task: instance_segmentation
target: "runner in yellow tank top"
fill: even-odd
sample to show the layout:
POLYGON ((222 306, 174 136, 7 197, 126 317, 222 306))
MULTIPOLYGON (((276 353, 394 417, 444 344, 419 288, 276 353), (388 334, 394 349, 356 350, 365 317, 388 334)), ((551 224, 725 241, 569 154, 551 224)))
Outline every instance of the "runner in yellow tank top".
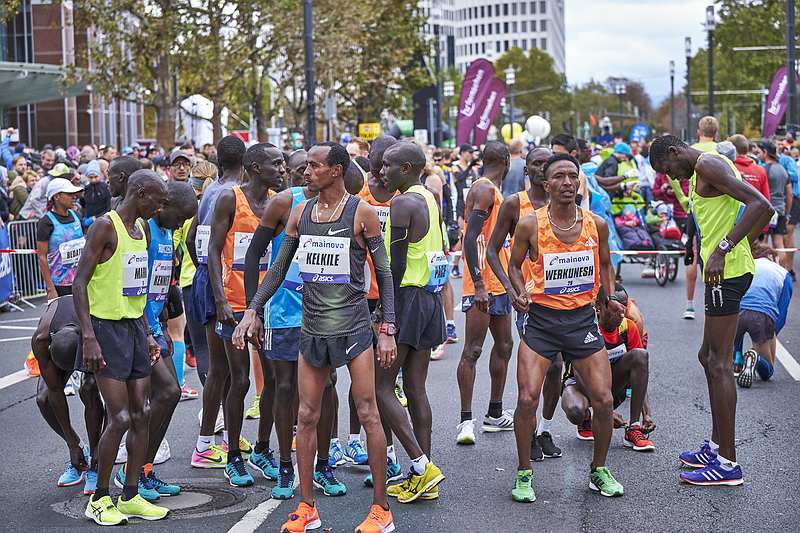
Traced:
MULTIPOLYGON (((477 361, 480 357, 487 331, 491 331, 494 344, 490 356, 490 370, 491 386, 489 408, 483 420, 483 430, 487 432, 508 431, 513 430, 512 416, 501 408, 508 366, 513 345, 511 334, 511 305, 508 296, 486 261, 485 255, 491 233, 496 222, 503 198, 500 192, 500 187, 510 165, 510 157, 508 149, 502 142, 488 142, 484 150, 484 176, 472 183, 467 196, 465 215, 467 223, 463 240, 463 252, 467 267, 462 282, 462 311, 466 312, 465 329, 465 342, 457 370, 461 409, 460 420, 456 441, 460 444, 475 444, 475 439, 472 403, 477 361)), ((509 247, 505 244, 499 254, 501 264, 508 265, 509 247)))
POLYGON ((121 439, 127 429, 129 436, 128 463, 130 471, 139 473, 145 461, 149 416, 147 407, 151 367, 159 358, 160 349, 148 330, 144 313, 147 289, 148 271, 147 240, 139 219, 147 219, 155 215, 167 200, 167 186, 158 175, 148 170, 139 170, 128 176, 127 193, 118 209, 95 221, 88 232, 86 245, 80 259, 73 285, 75 309, 83 336, 82 352, 83 368, 93 373, 106 406, 108 421, 100 441, 99 450, 97 489, 87 504, 85 515, 100 525, 111 525, 127 522, 126 515, 158 520, 167 516, 168 509, 151 504, 138 495, 138 475, 127 476, 122 495, 114 506, 108 491, 110 477, 121 439))

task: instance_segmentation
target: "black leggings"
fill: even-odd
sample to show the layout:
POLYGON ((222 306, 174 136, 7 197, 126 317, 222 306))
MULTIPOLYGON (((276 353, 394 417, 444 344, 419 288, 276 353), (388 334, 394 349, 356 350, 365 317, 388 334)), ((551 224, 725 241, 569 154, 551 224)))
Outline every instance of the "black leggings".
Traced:
MULTIPOLYGON (((187 327, 192 345, 192 352, 196 359, 197 363, 197 375, 204 386, 209 369, 209 351, 206 336, 206 331, 204 326, 195 320, 192 313, 186 312, 187 327)), ((182 289, 184 305, 184 309, 189 309, 189 303, 191 299, 191 294, 192 286, 190 285, 182 289)))

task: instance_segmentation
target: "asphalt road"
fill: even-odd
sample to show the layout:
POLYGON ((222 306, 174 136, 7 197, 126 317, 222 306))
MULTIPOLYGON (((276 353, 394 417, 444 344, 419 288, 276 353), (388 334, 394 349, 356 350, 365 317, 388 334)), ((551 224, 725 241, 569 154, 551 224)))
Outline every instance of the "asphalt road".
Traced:
MULTIPOLYGON (((653 280, 638 280, 638 267, 625 266, 626 286, 642 308, 650 336, 650 398, 658 428, 652 437, 658 449, 646 455, 622 448, 622 431, 615 430, 608 465, 626 488, 624 498, 608 499, 591 492, 587 486, 592 444, 580 441, 559 408, 555 417, 554 435, 564 457, 534 464, 537 501, 529 505, 513 503, 509 494, 516 465, 513 433, 479 434, 474 448, 455 445, 455 427, 460 418, 455 370, 462 344, 448 346, 445 359, 431 364, 428 390, 434 413, 433 458, 447 476, 440 488, 440 501, 392 505, 398 531, 416 532, 505 531, 733 531, 797 530, 800 509, 795 499, 800 487, 797 469, 800 445, 795 437, 800 431, 800 420, 792 415, 800 403, 800 384, 778 363, 772 383, 755 382, 750 390, 739 390, 737 429, 739 460, 744 469, 746 482, 742 487, 696 488, 679 484, 677 454, 710 435, 710 417, 705 380, 696 358, 703 327, 702 312, 696 321, 681 320, 686 293, 682 280, 659 289, 653 280)), ((0 479, 5 489, 0 510, 0 531, 67 531, 77 527, 100 529, 81 517, 85 501, 78 488, 57 488, 55 483, 67 458, 65 445, 42 421, 34 401, 35 380, 29 379, 0 389, 0 453, 4 459, 0 479)), ((227 531, 238 523, 239 531, 276 531, 298 501, 265 503, 272 483, 258 478, 255 488, 231 489, 220 471, 190 469, 189 460, 196 437, 199 401, 181 402, 167 436, 172 450, 172 459, 157 468, 162 478, 181 482, 189 495, 163 503, 176 509, 169 521, 154 523, 135 521, 129 528, 167 529, 174 531, 227 531), (245 513, 255 509, 246 520, 240 523, 245 513)), ((348 486, 348 495, 338 498, 318 497, 324 531, 348 532, 361 520, 370 504, 370 491, 361 485, 366 467, 341 468, 336 473, 348 486)), ((37 310, 0 314, 0 378, 19 371, 31 343, 27 339, 36 325, 37 310)), ((795 357, 800 356, 800 303, 794 298, 787 326, 779 339, 795 357)), ((474 412, 480 418, 488 403, 488 340, 477 377, 474 412)), ((514 408, 516 395, 513 360, 505 395, 505 408, 514 408)), ((69 399, 75 427, 84 434, 80 401, 69 399)), ((345 401, 339 414, 342 439, 347 439, 347 410, 345 401)), ((253 440, 257 422, 246 421, 244 433, 253 440)), ((346 371, 340 370, 339 390, 346 393, 348 382, 346 371)), ((456 313, 459 330, 463 337, 463 315, 456 313)), ((188 373, 191 385, 199 386, 194 372, 188 373)), ((400 451, 404 471, 409 459, 400 451)))

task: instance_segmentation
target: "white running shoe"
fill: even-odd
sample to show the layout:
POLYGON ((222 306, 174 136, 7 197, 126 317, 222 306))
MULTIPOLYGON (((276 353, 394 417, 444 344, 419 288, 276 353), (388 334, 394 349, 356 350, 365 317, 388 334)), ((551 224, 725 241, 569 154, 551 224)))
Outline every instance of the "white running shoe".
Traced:
POLYGON ((128 454, 126 446, 126 434, 124 434, 120 443, 117 455, 115 461, 116 464, 126 463, 128 458, 128 454))
POLYGON ((752 384, 755 371, 755 368, 758 356, 754 350, 749 350, 744 353, 744 364, 742 369, 737 378, 737 384, 743 388, 750 388, 752 384))
POLYGON ((160 464, 165 462, 171 458, 171 453, 169 443, 165 437, 160 444, 154 459, 153 464, 160 464))
POLYGON ((683 315, 683 319, 690 320, 694 320, 695 318, 695 310, 693 306, 688 306, 684 312, 683 315))
POLYGON ((474 445, 476 440, 475 437, 474 427, 475 419, 471 420, 467 420, 462 422, 457 425, 458 433, 456 440, 457 444, 464 445, 474 445))
MULTIPOLYGON (((220 406, 215 423, 214 434, 222 432, 225 428, 224 418, 223 411, 222 407, 220 406)), ((198 425, 200 426, 202 425, 203 409, 198 412, 198 425)))
POLYGON ((503 411, 500 417, 495 418, 490 416, 487 414, 484 418, 482 429, 485 432, 513 431, 514 427, 513 412, 509 411, 503 411))

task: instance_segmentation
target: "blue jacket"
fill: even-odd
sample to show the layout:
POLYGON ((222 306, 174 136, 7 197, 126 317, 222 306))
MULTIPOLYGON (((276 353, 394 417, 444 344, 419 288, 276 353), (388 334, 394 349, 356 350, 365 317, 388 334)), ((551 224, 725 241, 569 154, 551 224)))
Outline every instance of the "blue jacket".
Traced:
POLYGON ((775 323, 776 333, 780 332, 786 322, 788 309, 793 290, 791 275, 779 265, 765 258, 760 258, 755 261, 755 274, 751 285, 741 301, 741 309, 759 312, 768 315, 775 323))

